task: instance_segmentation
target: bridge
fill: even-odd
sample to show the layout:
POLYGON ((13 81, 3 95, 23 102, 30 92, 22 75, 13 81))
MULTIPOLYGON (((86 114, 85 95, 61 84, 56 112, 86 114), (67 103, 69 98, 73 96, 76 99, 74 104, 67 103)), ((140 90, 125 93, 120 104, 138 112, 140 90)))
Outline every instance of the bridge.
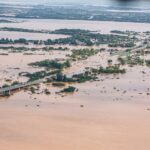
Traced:
POLYGON ((37 80, 32 82, 28 82, 22 83, 15 85, 9 86, 4 88, 0 88, 0 96, 6 95, 5 94, 7 91, 10 95, 11 91, 12 91, 20 89, 34 85, 38 84, 43 82, 43 79, 39 80, 37 80))

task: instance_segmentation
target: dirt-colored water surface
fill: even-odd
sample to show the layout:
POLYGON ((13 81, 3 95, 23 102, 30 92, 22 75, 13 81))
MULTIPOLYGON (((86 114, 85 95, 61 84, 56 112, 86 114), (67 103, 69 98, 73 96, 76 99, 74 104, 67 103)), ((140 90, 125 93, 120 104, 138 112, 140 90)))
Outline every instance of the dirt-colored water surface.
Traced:
MULTIPOLYGON (((54 87, 50 84, 40 84, 41 89, 48 88, 52 94, 48 95, 43 93, 39 94, 33 94, 29 91, 22 91, 15 93, 8 98, 0 98, 0 150, 149 150, 150 148, 150 93, 149 89, 150 83, 150 71, 148 67, 142 66, 129 67, 125 66, 128 70, 126 74, 118 75, 100 75, 98 81, 82 83, 73 85, 79 90, 73 94, 67 94, 59 95, 54 92, 59 91, 62 89, 54 87)), ((14 80, 24 80, 17 76, 19 72, 24 72, 28 71, 32 72, 37 71, 37 68, 33 68, 27 64, 38 60, 59 58, 60 59, 65 58, 68 52, 41 52, 40 50, 32 55, 23 55, 23 53, 10 53, 6 56, 0 54, 0 66, 1 86, 7 78, 11 78, 14 80)), ((91 67, 95 67, 101 65, 106 66, 109 56, 107 52, 101 52, 101 53, 79 62, 74 62, 70 68, 65 70, 64 73, 71 74, 82 71, 86 66, 91 67)), ((102 25, 104 28, 104 32, 110 31, 111 24, 113 25, 112 29, 118 29, 118 23, 111 22, 105 26, 104 22, 96 24, 93 22, 89 22, 88 29, 103 30, 102 25)), ((52 20, 47 23, 46 30, 48 25, 53 24, 50 27, 54 28, 56 24, 60 27, 62 22, 62 28, 69 24, 71 28, 73 25, 69 23, 71 22, 75 23, 73 27, 82 28, 85 21, 60 21, 52 20)), ((32 28, 34 23, 38 23, 37 28, 44 24, 45 20, 41 23, 36 20, 32 22, 19 23, 18 27, 25 27, 32 28)), ((125 30, 133 29, 130 23, 120 23, 119 29, 123 28, 125 30)), ((141 25, 134 23, 134 26, 138 26, 140 31, 148 30, 149 25, 143 25, 147 28, 142 29, 141 25)), ((112 55, 111 59, 116 62, 116 57, 112 55)), ((3 24, 0 26, 11 26, 9 25, 3 24)), ((12 26, 16 26, 14 23, 12 26)))

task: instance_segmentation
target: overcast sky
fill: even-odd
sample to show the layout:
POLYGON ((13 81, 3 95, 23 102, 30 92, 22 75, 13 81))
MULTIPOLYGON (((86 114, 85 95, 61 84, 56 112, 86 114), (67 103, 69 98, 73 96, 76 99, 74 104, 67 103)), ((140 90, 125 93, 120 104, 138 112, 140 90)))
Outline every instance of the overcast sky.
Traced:
POLYGON ((4 0, 0 0, 1 3, 5 3, 8 2, 10 3, 15 2, 19 3, 17 2, 22 3, 43 3, 41 4, 48 3, 76 3, 89 4, 104 5, 110 5, 114 4, 115 5, 120 4, 120 2, 123 2, 123 5, 127 4, 130 1, 130 2, 134 2, 136 7, 144 5, 147 6, 149 6, 150 8, 150 4, 145 4, 146 1, 146 3, 150 1, 150 0, 4 0))
POLYGON ((49 3, 47 2, 56 3, 54 2, 59 3, 94 3, 92 4, 99 3, 109 3, 107 2, 111 0, 0 0, 0 2, 5 2, 3 3, 8 2, 27 2, 42 3, 49 3))

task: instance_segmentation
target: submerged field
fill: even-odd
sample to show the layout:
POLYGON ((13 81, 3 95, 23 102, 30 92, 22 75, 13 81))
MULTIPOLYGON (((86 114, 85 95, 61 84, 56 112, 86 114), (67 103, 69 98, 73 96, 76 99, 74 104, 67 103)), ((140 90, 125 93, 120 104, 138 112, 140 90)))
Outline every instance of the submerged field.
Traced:
POLYGON ((149 129, 150 121, 149 117, 150 103, 150 79, 150 44, 149 46, 150 39, 149 24, 142 24, 144 27, 137 23, 132 23, 102 22, 90 22, 84 29, 82 25, 88 21, 68 21, 54 20, 50 21, 32 20, 24 21, 26 22, 14 23, 0 23, 0 29, 2 33, 8 33, 0 36, 0 83, 1 89, 28 82, 40 81, 39 84, 4 93, 0 99, 0 134, 0 146, 2 150, 14 150, 18 149, 25 150, 40 150, 42 149, 47 150, 51 149, 58 150, 85 150, 98 149, 107 150, 142 150, 140 149, 149 150, 150 145, 149 143, 150 137, 149 129))

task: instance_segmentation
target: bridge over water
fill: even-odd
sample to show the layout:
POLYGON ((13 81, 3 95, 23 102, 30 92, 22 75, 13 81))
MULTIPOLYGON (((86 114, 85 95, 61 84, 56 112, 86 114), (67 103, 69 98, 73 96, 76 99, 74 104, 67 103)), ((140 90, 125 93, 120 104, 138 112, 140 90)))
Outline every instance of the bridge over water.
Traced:
POLYGON ((5 94, 6 92, 10 93, 12 91, 23 88, 38 84, 43 82, 43 80, 35 80, 37 81, 23 83, 15 85, 14 85, 7 87, 4 88, 0 88, 0 94, 1 96, 5 94))

